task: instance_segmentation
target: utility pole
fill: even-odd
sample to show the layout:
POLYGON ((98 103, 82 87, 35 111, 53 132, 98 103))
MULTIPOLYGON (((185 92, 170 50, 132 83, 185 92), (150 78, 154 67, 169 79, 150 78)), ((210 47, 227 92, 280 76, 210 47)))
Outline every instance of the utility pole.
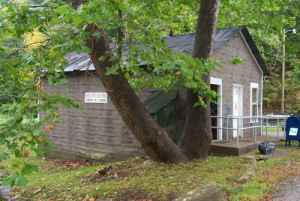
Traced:
POLYGON ((298 33, 297 32, 296 29, 292 28, 294 29, 283 29, 282 34, 282 86, 281 103, 281 113, 284 113, 285 111, 285 80, 286 62, 286 48, 285 44, 286 38, 286 34, 290 32, 294 34, 298 33))
POLYGON ((282 94, 281 99, 281 113, 284 113, 285 111, 285 63, 286 51, 285 42, 286 36, 286 32, 284 28, 282 34, 283 35, 282 42, 282 52, 283 50, 282 55, 282 91, 281 96, 282 94))

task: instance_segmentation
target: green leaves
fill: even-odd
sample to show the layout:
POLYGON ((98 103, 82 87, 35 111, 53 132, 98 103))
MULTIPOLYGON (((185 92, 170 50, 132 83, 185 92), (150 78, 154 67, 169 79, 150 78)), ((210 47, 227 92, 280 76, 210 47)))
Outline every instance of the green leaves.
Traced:
POLYGON ((22 175, 32 174, 34 172, 38 171, 38 167, 36 165, 25 163, 25 164, 22 169, 21 172, 22 175))
POLYGON ((38 171, 38 167, 34 165, 25 163, 23 164, 19 163, 21 164, 14 164, 15 166, 14 168, 19 168, 21 167, 17 167, 18 165, 22 165, 21 170, 17 169, 18 171, 4 178, 3 182, 2 180, 2 185, 7 186, 15 186, 24 187, 28 182, 27 177, 26 179, 25 175, 31 174, 34 172, 38 171))
POLYGON ((242 58, 238 57, 234 57, 231 61, 231 63, 236 65, 244 63, 244 60, 242 58))
POLYGON ((22 175, 11 175, 7 177, 3 180, 2 185, 7 186, 15 186, 24 187, 27 183, 28 182, 26 178, 22 175))
MULTIPOLYGON (((171 52, 167 46, 165 38, 169 33, 180 34, 194 29, 195 13, 194 5, 198 5, 198 1, 161 1, 157 0, 147 1, 131 0, 127 1, 95 0, 88 1, 77 9, 60 0, 52 1, 29 1, 23 5, 10 2, 0 4, 0 16, 0 113, 4 115, 5 119, 0 126, 0 143, 11 157, 21 158, 39 154, 47 139, 48 125, 52 125, 59 120, 57 110, 60 105, 67 107, 79 107, 76 103, 67 98, 47 94, 43 91, 41 79, 55 85, 64 83, 64 69, 67 64, 64 56, 71 52, 89 52, 86 46, 88 35, 85 31, 86 25, 92 23, 96 24, 108 33, 113 51, 115 66, 107 74, 123 73, 136 88, 153 87, 169 90, 175 87, 185 87, 190 88, 199 93, 199 97, 210 95, 208 86, 202 81, 202 77, 215 65, 210 62, 195 60, 189 55, 171 52), (28 48, 28 44, 34 40, 27 36, 36 33, 46 40, 33 48, 28 48)), ((20 180, 16 183, 23 183, 20 175, 24 175, 28 171, 20 171, 11 178, 9 183, 15 184, 11 181, 20 180)))
POLYGON ((26 162, 24 160, 17 158, 13 158, 4 164, 6 164, 6 170, 7 170, 11 173, 3 179, 2 184, 2 185, 9 186, 17 186, 24 187, 27 183, 28 181, 25 175, 31 174, 38 171, 39 170, 37 166, 26 162))

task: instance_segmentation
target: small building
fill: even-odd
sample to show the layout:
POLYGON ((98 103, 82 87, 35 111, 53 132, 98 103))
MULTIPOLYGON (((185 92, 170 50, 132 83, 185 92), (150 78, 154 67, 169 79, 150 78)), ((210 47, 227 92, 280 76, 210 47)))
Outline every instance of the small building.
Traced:
MULTIPOLYGON (((72 53, 68 55, 69 64, 65 69, 67 81, 64 85, 54 86, 44 83, 44 89, 50 93, 62 94, 68 96, 81 103, 81 108, 75 109, 61 108, 59 112, 61 116, 61 122, 56 124, 49 136, 55 146, 52 155, 65 158, 72 159, 80 157, 97 159, 105 157, 122 158, 130 155, 143 153, 138 142, 127 128, 108 96, 100 80, 95 74, 95 69, 87 55, 72 53)), ((211 103, 212 127, 212 138, 215 140, 221 140, 225 137, 222 128, 225 123, 223 117, 230 116, 261 116, 263 109, 262 101, 263 95, 263 86, 264 72, 266 68, 263 60, 247 28, 230 28, 217 30, 214 40, 214 49, 213 58, 221 62, 221 66, 212 71, 210 77, 211 88, 216 91, 219 96, 217 103, 211 103)), ((173 50, 191 54, 193 47, 195 34, 188 34, 177 36, 170 36, 167 38, 168 46, 173 50)), ((175 96, 171 94, 168 98, 162 98, 163 104, 159 107, 153 103, 153 96, 157 95, 155 90, 147 90, 141 97, 151 112, 156 112, 173 101, 175 96)), ((246 134, 236 128, 241 124, 240 119, 233 119, 231 123, 233 129, 230 134, 232 138, 246 134)))

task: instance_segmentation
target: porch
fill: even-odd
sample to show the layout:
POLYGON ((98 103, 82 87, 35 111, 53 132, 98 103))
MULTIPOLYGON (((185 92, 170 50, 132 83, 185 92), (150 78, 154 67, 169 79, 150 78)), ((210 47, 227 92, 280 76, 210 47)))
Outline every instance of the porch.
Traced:
POLYGON ((277 143, 285 138, 285 124, 288 117, 287 115, 267 115, 263 116, 225 116, 211 116, 212 126, 212 130, 213 140, 211 144, 211 153, 219 155, 241 155, 249 152, 256 149, 259 143, 265 141, 271 141, 277 143))

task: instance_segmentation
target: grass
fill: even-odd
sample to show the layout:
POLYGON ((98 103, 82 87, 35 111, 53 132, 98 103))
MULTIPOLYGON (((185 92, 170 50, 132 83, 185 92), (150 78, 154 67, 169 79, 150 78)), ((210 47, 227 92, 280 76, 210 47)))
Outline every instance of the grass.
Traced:
POLYGON ((266 134, 276 136, 278 134, 282 136, 284 133, 284 131, 283 131, 281 126, 276 127, 272 126, 264 126, 262 129, 263 133, 266 134))
POLYGON ((216 182, 222 185, 228 185, 226 178, 241 174, 240 169, 231 167, 239 166, 244 163, 244 160, 231 157, 226 158, 212 157, 206 162, 199 161, 187 164, 176 165, 169 165, 145 162, 141 159, 132 159, 123 163, 104 164, 107 166, 111 165, 118 166, 122 169, 128 170, 128 174, 125 179, 110 180, 99 182, 82 182, 82 177, 95 173, 97 169, 102 169, 104 165, 99 164, 88 167, 82 167, 72 170, 55 166, 51 162, 36 160, 35 163, 39 164, 42 168, 40 172, 34 174, 29 177, 30 182, 24 191, 23 195, 32 196, 30 192, 34 192, 42 187, 45 193, 38 193, 37 199, 46 200, 52 198, 55 200, 81 200, 88 195, 90 197, 114 197, 115 193, 124 189, 140 189, 162 200, 166 200, 168 195, 175 193, 185 192, 186 191, 204 184, 212 180, 216 180, 216 182), (218 175, 224 175, 219 178, 218 175), (69 194, 73 196, 68 198, 69 194), (224 167, 226 170, 224 173, 224 167))
POLYGON ((249 160, 242 157, 222 157, 212 156, 206 161, 196 161, 185 164, 173 165, 160 164, 152 162, 139 158, 135 158, 122 162, 91 164, 88 165, 76 164, 71 167, 65 165, 60 162, 40 159, 33 159, 32 162, 40 166, 40 171, 29 175, 29 183, 25 188, 21 189, 16 188, 14 191, 20 201, 24 200, 63 201, 92 201, 96 198, 111 198, 131 196, 135 197, 139 194, 150 199, 166 201, 173 197, 210 183, 215 183, 226 191, 229 196, 231 201, 256 201, 261 200, 269 193, 274 190, 277 183, 289 176, 300 175, 300 150, 291 147, 284 156, 263 161, 257 162, 257 168, 256 175, 249 181, 245 183, 240 183, 239 179, 245 172, 249 166, 249 160), (94 176, 97 171, 109 166, 120 176, 116 177, 108 177, 104 179, 94 179, 94 176))

